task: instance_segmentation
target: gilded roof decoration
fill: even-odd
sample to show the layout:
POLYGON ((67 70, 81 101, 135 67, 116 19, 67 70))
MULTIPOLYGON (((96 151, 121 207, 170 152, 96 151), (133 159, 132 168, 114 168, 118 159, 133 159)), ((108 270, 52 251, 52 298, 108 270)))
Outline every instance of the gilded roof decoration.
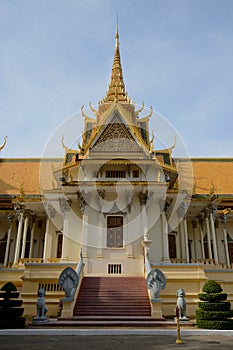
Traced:
POLYGON ((107 152, 121 152, 125 151, 130 152, 136 152, 143 151, 132 135, 125 124, 120 120, 119 116, 115 114, 111 122, 112 123, 107 124, 104 130, 92 148, 92 152, 104 151, 107 152))
POLYGON ((7 141, 7 136, 4 137, 4 141, 2 145, 1 147, 0 145, 0 153, 1 151, 5 146, 7 141))
POLYGON ((128 98, 127 93, 125 90, 125 87, 121 62, 119 44, 119 39, 118 28, 117 26, 116 33, 116 41, 114 57, 110 82, 108 90, 106 96, 101 102, 101 103, 116 102, 125 102, 132 103, 132 101, 128 98))

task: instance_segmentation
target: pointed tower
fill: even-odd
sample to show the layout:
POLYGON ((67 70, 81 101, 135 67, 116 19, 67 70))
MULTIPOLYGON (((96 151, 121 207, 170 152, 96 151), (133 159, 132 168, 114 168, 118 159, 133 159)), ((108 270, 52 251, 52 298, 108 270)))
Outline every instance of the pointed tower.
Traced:
MULTIPOLYGON (((114 139, 114 134, 118 139, 131 139, 135 143, 128 146, 130 153, 130 157, 132 157, 132 152, 134 149, 134 157, 144 157, 149 158, 153 148, 149 138, 149 120, 152 114, 152 108, 148 115, 140 119, 139 115, 144 108, 144 103, 142 103, 142 107, 135 111, 135 103, 129 98, 125 88, 122 69, 119 45, 119 41, 118 24, 116 28, 114 57, 113 60, 111 75, 109 86, 105 97, 99 102, 98 109, 94 109, 90 101, 89 105, 91 112, 94 113, 94 118, 85 114, 83 110, 84 106, 80 109, 84 118, 84 131, 82 137, 82 144, 78 145, 82 157, 86 158, 90 156, 94 157, 94 153, 97 152, 97 146, 98 142, 102 144, 108 139, 114 139), (105 129, 109 123, 108 134, 105 129)), ((116 151, 120 154, 115 158, 122 157, 122 149, 120 148, 116 151)), ((101 156, 105 156, 107 154, 105 149, 101 156)), ((109 153, 113 151, 109 145, 108 149, 109 153)), ((116 144, 118 141, 114 140, 116 144)), ((97 153, 95 156, 98 157, 97 153)))
POLYGON ((118 26, 117 24, 116 31, 116 37, 115 35, 116 41, 115 47, 114 58, 112 68, 111 78, 108 90, 106 94, 106 97, 100 102, 102 103, 123 102, 131 102, 127 95, 127 93, 125 90, 125 84, 124 84, 122 68, 120 54, 119 43, 119 39, 118 26))

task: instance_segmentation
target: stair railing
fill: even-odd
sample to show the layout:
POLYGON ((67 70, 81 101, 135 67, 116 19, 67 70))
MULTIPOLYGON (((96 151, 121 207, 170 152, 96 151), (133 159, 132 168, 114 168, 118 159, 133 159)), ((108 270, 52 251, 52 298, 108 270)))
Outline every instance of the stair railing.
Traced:
POLYGON ((144 256, 145 272, 145 279, 147 279, 147 277, 151 270, 151 265, 149 255, 149 247, 146 247, 145 245, 144 250, 144 256))
POLYGON ((84 265, 82 253, 82 249, 80 252, 80 257, 79 261, 75 270, 70 267, 65 268, 62 272, 59 277, 59 285, 64 289, 65 293, 65 297, 61 299, 62 308, 61 315, 62 318, 69 318, 73 316, 73 311, 75 304, 80 288, 82 280, 84 276, 84 265))
POLYGON ((80 251, 80 258, 76 268, 76 272, 78 276, 81 276, 81 274, 83 270, 84 265, 82 253, 82 248, 80 251))
POLYGON ((145 273, 146 285, 149 292, 150 298, 151 300, 158 299, 160 295, 160 291, 161 289, 165 289, 166 285, 166 278, 164 274, 159 269, 151 267, 150 256, 150 252, 149 247, 151 243, 151 241, 147 239, 144 239, 143 243, 144 249, 144 255, 145 273))

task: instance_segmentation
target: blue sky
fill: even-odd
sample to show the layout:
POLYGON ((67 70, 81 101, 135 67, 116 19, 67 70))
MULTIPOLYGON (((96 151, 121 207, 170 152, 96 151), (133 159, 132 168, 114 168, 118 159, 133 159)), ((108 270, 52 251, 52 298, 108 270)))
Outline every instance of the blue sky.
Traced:
MULTIPOLYGON (((1 157, 40 157, 54 130, 70 116, 79 111, 83 103, 87 109, 90 100, 94 106, 104 96, 109 84, 115 41, 116 14, 118 12, 121 56, 126 89, 130 97, 138 104, 144 101, 146 107, 152 105, 155 110, 166 118, 181 135, 190 155, 194 157, 233 157, 233 0, 227 0, 93 0, 0 0, 0 109, 1 119, 0 140, 8 134, 8 142, 6 148, 1 152, 1 157)), ((78 137, 83 127, 81 116, 72 132, 78 137)), ((63 156, 59 132, 58 135, 59 147, 50 155, 63 156)), ((151 120, 151 129, 156 130, 156 115, 151 120)), ((169 135, 168 145, 173 143, 173 135, 169 135)))

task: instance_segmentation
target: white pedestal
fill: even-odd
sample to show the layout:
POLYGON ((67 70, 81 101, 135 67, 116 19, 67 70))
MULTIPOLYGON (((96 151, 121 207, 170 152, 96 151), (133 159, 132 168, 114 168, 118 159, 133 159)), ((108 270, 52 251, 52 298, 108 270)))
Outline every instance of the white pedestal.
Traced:
POLYGON ((155 298, 150 300, 151 304, 151 317, 152 317, 156 319, 164 320, 164 317, 162 315, 162 307, 161 309, 162 303, 162 299, 158 298, 155 298))

